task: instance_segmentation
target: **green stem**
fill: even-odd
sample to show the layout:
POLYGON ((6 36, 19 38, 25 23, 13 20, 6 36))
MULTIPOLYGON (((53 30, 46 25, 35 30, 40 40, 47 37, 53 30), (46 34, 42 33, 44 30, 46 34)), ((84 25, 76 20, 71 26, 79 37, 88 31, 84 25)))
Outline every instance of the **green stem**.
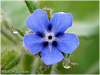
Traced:
POLYGON ((20 30, 16 28, 12 25, 11 24, 11 29, 14 29, 15 30, 23 37, 25 33, 20 30))

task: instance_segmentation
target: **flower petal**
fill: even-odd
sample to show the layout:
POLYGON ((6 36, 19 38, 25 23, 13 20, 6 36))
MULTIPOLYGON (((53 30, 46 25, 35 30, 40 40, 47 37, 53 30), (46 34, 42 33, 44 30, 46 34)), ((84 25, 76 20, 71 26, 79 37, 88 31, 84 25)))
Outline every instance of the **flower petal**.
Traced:
POLYGON ((47 26, 49 23, 48 17, 46 13, 47 12, 42 11, 44 10, 38 9, 34 11, 28 18, 26 22, 26 24, 28 27, 29 28, 36 33, 37 31, 40 32, 44 32, 48 27, 47 26))
POLYGON ((53 47, 52 46, 51 51, 47 45, 46 49, 45 47, 41 54, 42 58, 42 60, 46 65, 50 65, 55 64, 59 62, 63 59, 63 55, 62 54, 57 48, 53 47))
POLYGON ((63 52, 66 53, 70 54, 75 51, 79 44, 79 40, 77 36, 74 34, 70 33, 66 33, 61 36, 56 37, 60 40, 62 41, 58 43, 57 46, 58 49, 63 52))
POLYGON ((56 33, 61 32, 63 32, 68 28, 72 26, 72 23, 73 19, 72 14, 68 13, 55 13, 53 17, 50 22, 52 25, 52 31, 56 33))
POLYGON ((32 54, 36 54, 42 50, 43 46, 41 42, 40 42, 42 38, 38 36, 35 34, 27 34, 29 35, 25 35, 23 39, 24 44, 27 49, 29 49, 29 50, 32 54))

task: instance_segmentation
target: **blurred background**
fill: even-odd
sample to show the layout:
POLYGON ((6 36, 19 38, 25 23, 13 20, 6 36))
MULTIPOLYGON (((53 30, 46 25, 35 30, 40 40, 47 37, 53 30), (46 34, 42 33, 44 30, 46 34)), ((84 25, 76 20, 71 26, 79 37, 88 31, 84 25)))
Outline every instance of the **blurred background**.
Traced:
MULTIPOLYGON (((37 3, 39 8, 43 9, 44 8, 51 8, 52 10, 52 14, 59 12, 63 12, 70 13, 73 15, 73 25, 67 30, 65 31, 68 33, 73 33, 77 35, 79 37, 80 43, 79 47, 76 50, 76 51, 71 54, 71 62, 75 62, 79 64, 78 65, 73 66, 69 69, 67 69, 63 68, 62 62, 52 65, 51 69, 49 69, 44 73, 59 74, 98 74, 99 72, 99 1, 38 1, 37 3)), ((0 19, 1 25, 1 73, 36 73, 34 74, 40 73, 41 65, 41 60, 38 56, 34 55, 33 55, 24 47, 23 42, 23 37, 19 35, 17 31, 14 30, 12 26, 24 32, 28 31, 29 30, 26 25, 26 21, 27 17, 31 14, 28 9, 24 1, 1 1, 1 21, 0 19)))

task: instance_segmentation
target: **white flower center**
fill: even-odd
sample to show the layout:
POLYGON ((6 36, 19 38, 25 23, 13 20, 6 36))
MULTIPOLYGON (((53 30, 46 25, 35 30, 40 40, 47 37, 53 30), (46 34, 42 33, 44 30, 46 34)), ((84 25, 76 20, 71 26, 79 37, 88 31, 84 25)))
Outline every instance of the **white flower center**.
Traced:
POLYGON ((48 32, 45 33, 45 39, 44 37, 45 41, 49 41, 47 42, 52 43, 55 39, 54 33, 48 32))

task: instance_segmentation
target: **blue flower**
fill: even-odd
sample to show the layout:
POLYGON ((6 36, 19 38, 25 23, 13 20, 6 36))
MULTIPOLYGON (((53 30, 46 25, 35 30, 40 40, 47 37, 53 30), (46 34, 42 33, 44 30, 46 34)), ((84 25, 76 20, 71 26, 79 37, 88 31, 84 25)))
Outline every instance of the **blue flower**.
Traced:
POLYGON ((29 28, 34 32, 36 33, 34 34, 29 34, 24 36, 23 41, 25 46, 32 54, 36 54, 40 52, 41 52, 41 57, 43 62, 47 65, 55 64, 61 61, 64 57, 61 52, 67 53, 70 54, 75 51, 75 50, 78 46, 79 44, 79 40, 75 34, 69 33, 64 33, 66 29, 67 29, 72 26, 73 18, 72 19, 72 14, 68 13, 61 13, 63 12, 55 13, 54 15, 50 21, 51 22, 49 22, 47 14, 43 10, 39 9, 38 9, 34 11, 28 18, 26 22, 26 24, 28 27, 29 28))

